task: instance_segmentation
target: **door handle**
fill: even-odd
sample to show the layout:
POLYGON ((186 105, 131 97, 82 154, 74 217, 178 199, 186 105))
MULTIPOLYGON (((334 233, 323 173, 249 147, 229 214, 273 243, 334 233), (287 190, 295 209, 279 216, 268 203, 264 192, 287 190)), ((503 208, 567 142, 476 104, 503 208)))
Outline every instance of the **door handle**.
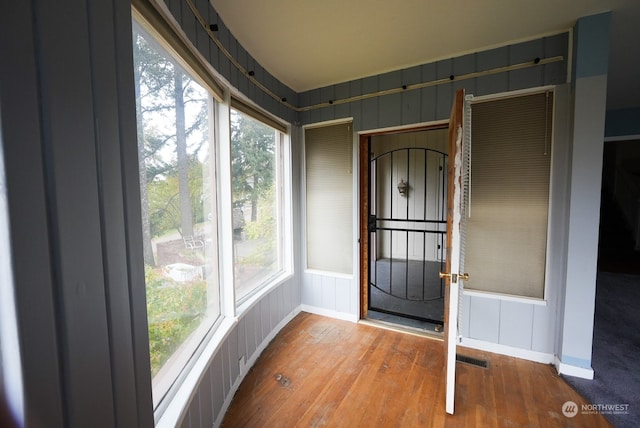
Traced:
POLYGON ((439 278, 441 279, 446 278, 450 278, 452 283, 457 283, 458 279, 461 279, 466 281, 470 277, 468 273, 456 274, 449 273, 439 272, 439 278))

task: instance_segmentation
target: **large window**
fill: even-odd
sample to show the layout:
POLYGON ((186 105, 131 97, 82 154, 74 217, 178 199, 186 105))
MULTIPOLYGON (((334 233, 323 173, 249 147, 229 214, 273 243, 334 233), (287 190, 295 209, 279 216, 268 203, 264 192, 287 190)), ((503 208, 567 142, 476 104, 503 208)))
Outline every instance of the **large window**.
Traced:
POLYGON ((154 407, 160 402, 193 356, 220 313, 218 274, 214 131, 214 102, 210 92, 135 20, 133 34, 140 181, 150 356, 153 384, 154 407))
POLYGON ((480 102, 472 105, 471 198, 467 230, 465 267, 472 277, 464 285, 468 289, 540 299, 544 298, 549 201, 553 107, 553 92, 545 92, 528 95, 480 102))
POLYGON ((278 130, 236 108, 232 108, 230 121, 231 131, 233 246, 235 287, 236 301, 240 303, 283 270, 283 230, 282 189, 283 175, 282 164, 284 135, 278 130))
POLYGON ((351 275, 353 271, 353 190, 352 143, 351 122, 305 129, 306 212, 306 236, 307 268, 311 269, 351 275))

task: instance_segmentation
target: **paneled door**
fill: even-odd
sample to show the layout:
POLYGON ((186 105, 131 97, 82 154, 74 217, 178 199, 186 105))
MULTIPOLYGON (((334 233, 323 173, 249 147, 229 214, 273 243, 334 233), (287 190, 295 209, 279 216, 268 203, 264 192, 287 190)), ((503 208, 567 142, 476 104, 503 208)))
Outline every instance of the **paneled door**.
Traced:
POLYGON ((471 122, 470 109, 465 104, 465 91, 461 89, 456 92, 454 103, 452 107, 449 126, 449 150, 447 216, 446 263, 445 271, 440 273, 440 277, 445 279, 445 311, 444 315, 445 329, 446 395, 446 413, 454 414, 456 360, 456 350, 459 337, 459 318, 460 298, 465 280, 469 277, 464 271, 465 213, 468 205, 470 158, 470 138, 469 131, 471 122))

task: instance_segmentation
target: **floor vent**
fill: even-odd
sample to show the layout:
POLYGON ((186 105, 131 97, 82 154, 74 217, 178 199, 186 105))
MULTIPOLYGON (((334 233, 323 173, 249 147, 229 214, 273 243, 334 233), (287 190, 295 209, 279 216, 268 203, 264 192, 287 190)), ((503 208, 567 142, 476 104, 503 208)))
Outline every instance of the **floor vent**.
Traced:
POLYGON ((486 368, 488 367, 488 363, 487 361, 459 354, 456 354, 456 361, 459 362, 479 367, 486 368))

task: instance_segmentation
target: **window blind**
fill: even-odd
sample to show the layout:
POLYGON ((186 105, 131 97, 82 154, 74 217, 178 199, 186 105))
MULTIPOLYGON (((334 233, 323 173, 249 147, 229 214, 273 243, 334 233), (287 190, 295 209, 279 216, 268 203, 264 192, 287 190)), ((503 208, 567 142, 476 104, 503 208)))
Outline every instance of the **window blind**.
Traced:
POLYGON ((306 203, 306 224, 307 268, 339 273, 353 274, 353 193, 352 140, 351 123, 333 125, 305 130, 306 203))
POLYGON ((534 298, 543 298, 544 294, 549 196, 553 92, 545 92, 529 95, 483 102, 472 105, 471 192, 471 203, 470 216, 467 220, 467 244, 464 269, 470 273, 471 279, 464 284, 470 289, 534 298))
POLYGON ((231 97, 231 107, 254 118, 271 127, 285 134, 287 133, 287 126, 286 124, 275 119, 269 115, 256 108, 245 102, 235 97, 231 97))

